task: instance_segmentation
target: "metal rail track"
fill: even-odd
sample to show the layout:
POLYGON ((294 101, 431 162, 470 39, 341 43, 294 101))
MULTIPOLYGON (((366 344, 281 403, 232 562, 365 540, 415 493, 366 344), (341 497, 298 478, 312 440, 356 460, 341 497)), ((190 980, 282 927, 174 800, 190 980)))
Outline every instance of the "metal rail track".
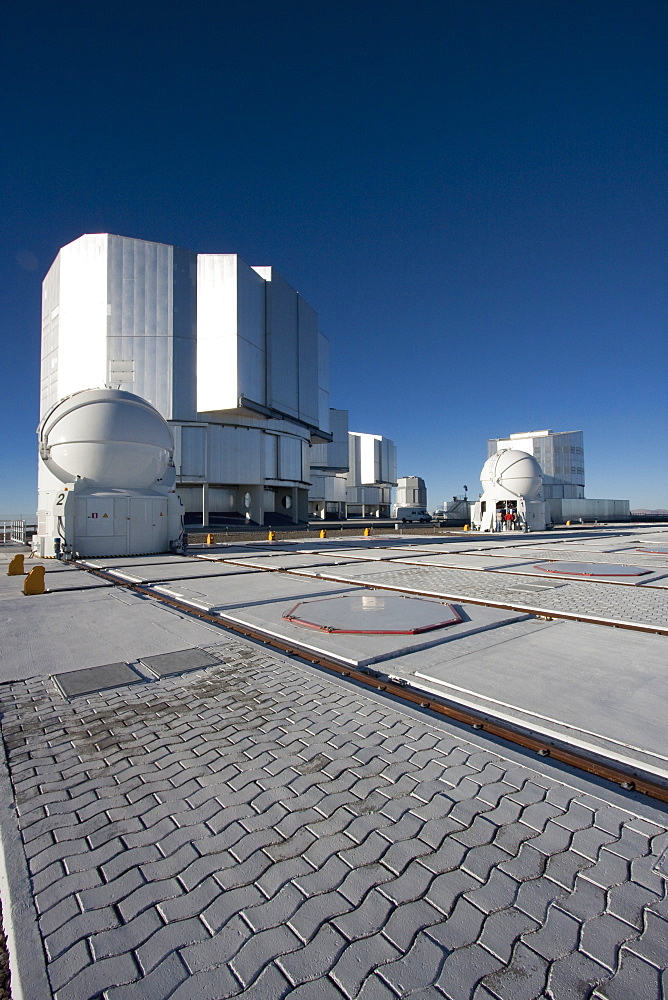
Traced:
MULTIPOLYGON (((75 561, 73 565, 90 573, 165 604, 183 613, 215 625, 223 631, 231 631, 281 652, 419 708, 429 711, 537 754, 618 785, 627 791, 634 791, 668 804, 668 786, 653 778, 625 768, 621 763, 611 763, 572 747, 564 740, 556 744, 545 738, 540 738, 518 725, 513 726, 486 713, 479 713, 456 703, 366 671, 345 666, 324 656, 317 655, 257 630, 227 619, 221 614, 214 614, 192 606, 175 598, 152 591, 146 585, 124 581, 101 569, 94 569, 75 561)), ((512 610, 530 611, 510 605, 464 599, 468 602, 512 610)), ((604 624, 611 623, 581 616, 553 615, 604 624)), ((637 630, 655 632, 653 628, 640 628, 637 630)), ((444 600, 463 600, 455 597, 444 600)), ((545 612, 533 612, 543 616, 545 612)))

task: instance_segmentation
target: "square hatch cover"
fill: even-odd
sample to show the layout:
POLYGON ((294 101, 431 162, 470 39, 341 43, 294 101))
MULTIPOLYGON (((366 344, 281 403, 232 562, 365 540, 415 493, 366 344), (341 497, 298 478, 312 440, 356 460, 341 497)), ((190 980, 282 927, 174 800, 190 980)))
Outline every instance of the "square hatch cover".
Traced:
POLYGON ((145 679, 123 661, 109 664, 62 673, 53 675, 53 679, 61 692, 65 697, 90 694, 144 681, 145 679))
POLYGON ((184 650, 151 656, 140 657, 139 661, 158 677, 166 677, 206 667, 220 664, 221 660, 197 648, 192 648, 184 650))

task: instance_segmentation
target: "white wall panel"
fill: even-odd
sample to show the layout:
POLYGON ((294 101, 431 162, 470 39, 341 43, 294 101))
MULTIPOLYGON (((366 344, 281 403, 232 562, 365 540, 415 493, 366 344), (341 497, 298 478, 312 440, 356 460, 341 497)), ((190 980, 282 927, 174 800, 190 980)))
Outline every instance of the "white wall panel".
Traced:
POLYGON ((268 386, 267 405, 291 416, 299 417, 298 361, 297 293, 280 276, 275 270, 271 269, 271 279, 266 284, 267 302, 267 328, 268 386))
POLYGON ((396 485, 396 447, 390 439, 381 436, 356 432, 349 432, 349 463, 348 484, 350 488, 386 484, 396 485))
POLYGON ((168 245, 110 235, 109 240, 109 295, 110 309, 108 343, 109 379, 113 372, 126 373, 126 379, 116 379, 114 386, 136 393, 149 401, 168 419, 191 420, 195 418, 195 255, 168 245))
POLYGON ((211 423, 207 424, 209 453, 208 458, 208 477, 210 482, 225 484, 258 484, 262 482, 263 452, 263 436, 260 429, 211 423))
POLYGON ((300 438, 284 435, 280 438, 279 455, 279 478, 282 480, 294 480, 298 481, 302 480, 302 442, 300 438))
POLYGON ((197 411, 202 412, 237 408, 239 394, 237 346, 237 256, 233 254, 199 254, 197 265, 197 411))
POLYGON ((298 345, 298 378, 299 412, 300 419, 309 424, 318 426, 319 408, 319 361, 318 357, 319 345, 318 317, 315 311, 302 297, 297 296, 298 345))
POLYGON ((264 478, 270 480, 275 480, 279 478, 278 468, 279 468, 278 454, 279 450, 279 436, 275 434, 264 433, 264 453, 265 457, 264 466, 264 478))
POLYGON ((207 473, 206 464, 207 438, 207 428, 205 424, 201 427, 185 426, 181 428, 180 477, 186 480, 191 477, 196 478, 204 478, 207 473))
POLYGON ((105 386, 107 375, 107 252, 108 236, 103 234, 84 236, 60 250, 60 290, 57 395, 59 399, 79 390, 105 386))
POLYGON ((42 324, 40 417, 44 416, 48 410, 58 402, 58 368, 60 289, 60 253, 44 279, 42 293, 42 324))

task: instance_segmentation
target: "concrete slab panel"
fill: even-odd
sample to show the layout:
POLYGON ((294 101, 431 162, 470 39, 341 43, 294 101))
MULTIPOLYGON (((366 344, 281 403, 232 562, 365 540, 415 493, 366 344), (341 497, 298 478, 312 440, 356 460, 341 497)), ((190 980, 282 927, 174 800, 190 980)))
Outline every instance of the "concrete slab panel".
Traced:
POLYGON ((490 570, 497 568, 516 568, 520 573, 522 566, 532 564, 525 558, 513 557, 504 557, 493 554, 467 553, 411 556, 402 556, 398 561, 409 565, 450 567, 464 569, 490 570))
MULTIPOLYGON (((361 561, 340 566, 334 566, 327 568, 304 568, 299 570, 299 575, 317 578, 323 576, 339 580, 353 579, 359 583, 381 577, 385 574, 395 572, 397 568, 396 560, 361 561)), ((298 571, 288 571, 296 573, 298 571)))
POLYGON ((3 602, 0 650, 0 683, 91 667, 95 664, 114 661, 134 662, 141 656, 183 649, 186 644, 196 646, 211 642, 218 631, 214 625, 203 623, 126 589, 107 588, 83 591, 68 591, 29 598, 23 596, 3 602))
POLYGON ((198 560, 192 563, 188 563, 183 566, 168 564, 150 566, 113 568, 107 571, 120 581, 138 583, 179 580, 184 579, 236 575, 253 572, 253 569, 221 562, 206 562, 198 560))
POLYGON ((537 732, 552 732, 606 751, 615 756, 644 761, 643 765, 668 776, 668 747, 664 707, 668 700, 668 673, 666 669, 666 637, 610 629, 603 626, 572 622, 554 622, 512 637, 508 631, 506 643, 464 652, 464 647, 444 646, 439 650, 403 658, 394 665, 403 673, 412 671, 417 683, 430 682, 430 689, 473 705, 486 706, 488 711, 533 726, 537 732))
POLYGON ((352 587, 311 579, 300 579, 290 574, 281 575, 270 573, 257 572, 231 577, 219 577, 166 584, 147 585, 148 590, 174 598, 198 610, 213 611, 252 606, 271 602, 290 601, 294 604, 298 600, 321 594, 336 594, 348 592, 352 587))
POLYGON ((178 565, 193 561, 189 557, 165 553, 151 556, 123 556, 83 559, 79 560, 82 565, 95 569, 105 569, 125 566, 129 567, 159 565, 167 564, 178 565))
POLYGON ((45 574, 45 585, 48 592, 53 593, 66 590, 83 590, 103 588, 113 586, 113 584, 84 570, 74 568, 64 572, 45 574))
MULTIPOLYGON (((360 667, 385 661, 407 652, 453 642, 461 637, 492 629, 528 618, 528 614, 454 603, 453 607, 463 620, 443 629, 415 635, 381 635, 335 634, 319 631, 287 621, 283 615, 294 607, 294 601, 277 601, 272 603, 221 611, 221 620, 243 625, 263 633, 269 637, 278 638, 305 651, 324 656, 347 666, 360 667)), ((447 612, 447 605, 443 601, 443 612, 447 612)))
POLYGON ((233 564, 234 566, 265 570, 278 570, 299 569, 304 567, 325 566, 341 563, 347 563, 354 560, 350 557, 341 556, 338 554, 324 554, 305 551, 298 553, 269 553, 262 555, 225 557, 227 564, 233 564))
POLYGON ((404 549, 398 550, 394 548, 383 546, 366 546, 360 545, 356 547, 344 548, 338 548, 326 554, 330 560, 344 560, 349 562, 362 560, 363 561, 378 561, 399 559, 405 556, 407 550, 413 552, 414 550, 408 547, 404 549))

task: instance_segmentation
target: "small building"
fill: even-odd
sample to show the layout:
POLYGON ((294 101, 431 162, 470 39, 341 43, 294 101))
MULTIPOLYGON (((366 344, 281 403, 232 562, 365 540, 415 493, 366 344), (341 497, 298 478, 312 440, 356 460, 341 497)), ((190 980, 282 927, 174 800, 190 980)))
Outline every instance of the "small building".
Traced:
POLYGON ((488 457, 509 449, 519 450, 535 457, 542 471, 542 485, 541 496, 545 501, 547 522, 556 524, 568 521, 625 521, 630 519, 630 500, 585 499, 585 478, 583 431, 556 432, 549 430, 512 433, 508 438, 488 440, 488 457))
POLYGON ((392 497, 392 489, 397 483, 396 470, 397 466, 396 447, 390 439, 379 435, 357 432, 349 432, 348 438, 349 454, 346 480, 347 516, 376 517, 391 517, 392 497))
POLYGON ((332 438, 330 442, 312 445, 310 453, 310 472, 311 486, 309 492, 309 517, 330 520, 346 519, 347 479, 349 464, 348 410, 330 408, 329 424, 332 438))
POLYGON ((545 500, 560 499, 576 499, 585 497, 585 478, 583 436, 583 431, 555 432, 550 429, 515 433, 506 438, 488 440, 488 457, 504 450, 513 449, 521 451, 533 456, 541 467, 543 478, 542 496, 545 500))
POLYGON ((401 477, 397 480, 396 497, 396 505, 399 506, 427 508, 427 491, 425 482, 422 478, 414 476, 408 476, 406 477, 401 477))

